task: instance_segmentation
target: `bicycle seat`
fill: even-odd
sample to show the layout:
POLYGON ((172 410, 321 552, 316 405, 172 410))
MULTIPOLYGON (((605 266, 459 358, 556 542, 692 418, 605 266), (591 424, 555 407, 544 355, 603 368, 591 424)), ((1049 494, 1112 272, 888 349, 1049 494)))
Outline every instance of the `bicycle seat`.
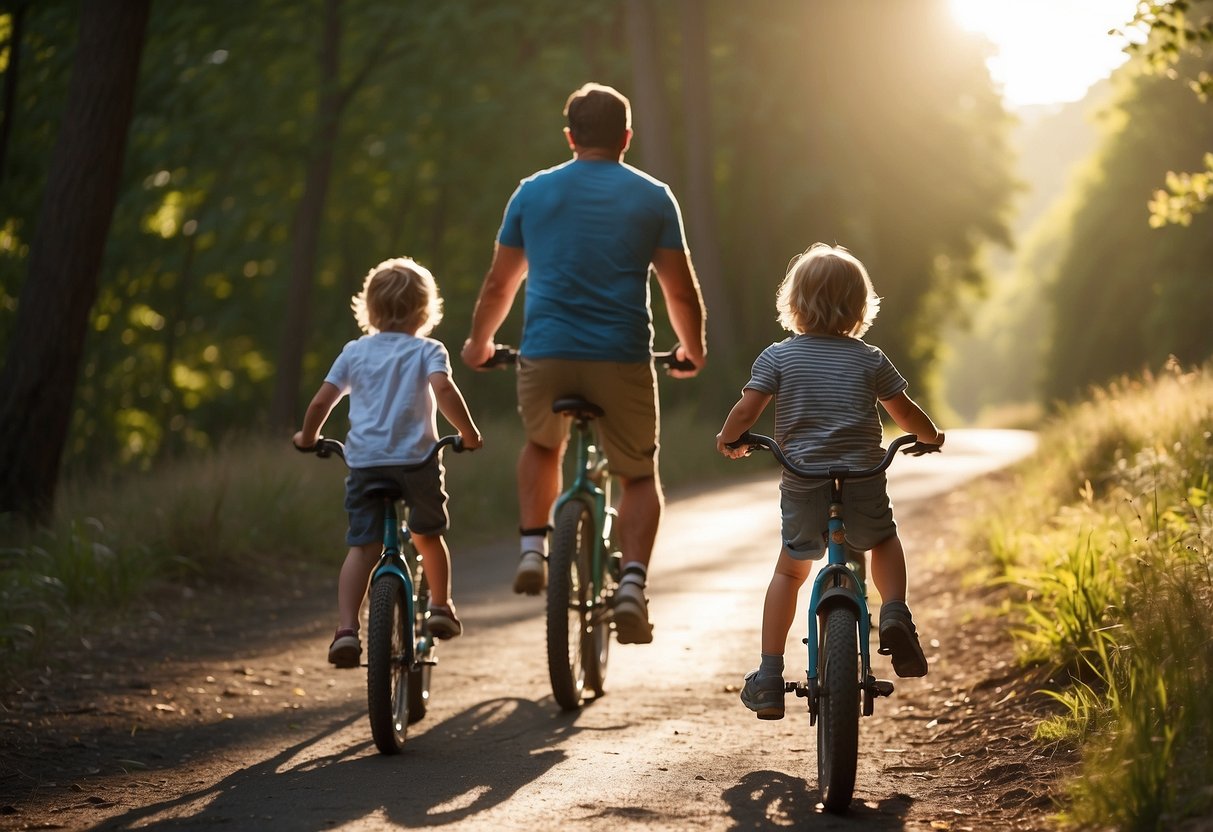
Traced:
POLYGON ((551 406, 554 413, 575 415, 580 418, 596 418, 604 415, 603 408, 592 402, 580 396, 569 396, 556 399, 551 406))
POLYGON ((382 499, 399 500, 403 498, 403 495, 399 488, 385 487, 376 487, 367 491, 365 496, 375 499, 382 499))

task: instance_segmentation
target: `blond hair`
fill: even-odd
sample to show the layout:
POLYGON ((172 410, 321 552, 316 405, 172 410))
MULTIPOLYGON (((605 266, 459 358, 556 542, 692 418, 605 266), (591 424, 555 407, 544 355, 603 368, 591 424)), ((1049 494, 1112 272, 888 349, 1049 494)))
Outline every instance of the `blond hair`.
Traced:
POLYGON ((778 320, 785 329, 798 334, 810 333, 861 337, 869 328, 879 312, 880 302, 864 265, 845 248, 818 242, 792 260, 777 293, 778 320))
POLYGON ((430 271, 410 258, 402 257, 383 261, 368 272, 360 293, 352 297, 351 306, 358 325, 363 332, 371 334, 381 331, 406 332, 422 336, 427 335, 443 318, 443 304, 435 281, 430 271))

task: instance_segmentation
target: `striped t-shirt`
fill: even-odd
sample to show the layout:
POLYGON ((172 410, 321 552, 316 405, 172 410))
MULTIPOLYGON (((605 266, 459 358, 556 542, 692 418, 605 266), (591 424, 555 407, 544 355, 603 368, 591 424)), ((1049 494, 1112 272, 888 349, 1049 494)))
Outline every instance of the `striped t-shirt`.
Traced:
MULTIPOLYGON (((790 460, 808 468, 848 467, 867 468, 882 460, 882 428, 876 402, 893 397, 907 388, 907 382, 880 349, 856 338, 802 334, 768 346, 755 360, 747 387, 775 396, 775 438, 790 460)), ((802 491, 821 483, 809 483, 784 472, 783 487, 802 491)))

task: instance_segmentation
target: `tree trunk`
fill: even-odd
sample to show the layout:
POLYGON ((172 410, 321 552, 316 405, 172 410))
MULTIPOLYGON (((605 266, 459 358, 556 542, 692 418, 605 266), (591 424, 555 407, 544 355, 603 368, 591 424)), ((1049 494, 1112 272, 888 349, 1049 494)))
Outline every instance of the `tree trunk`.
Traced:
POLYGON ((0 513, 12 512, 33 523, 46 521, 53 506, 90 311, 97 295, 100 266, 117 196, 151 0, 92 0, 81 4, 79 38, 62 124, 53 154, 31 250, 28 275, 21 292, 17 318, 0 384, 5 393, 0 406, 0 513))
POLYGON ((675 167, 672 154, 671 131, 668 107, 666 103, 656 37, 656 18, 652 0, 627 0, 626 13, 629 44, 632 56, 634 89, 629 97, 632 103, 635 147, 643 170, 674 187, 675 167))
POLYGON ((17 2, 11 13, 8 62, 5 72, 3 98, 4 96, 4 109, 2 121, 0 121, 0 184, 4 180, 7 169, 8 148, 14 116, 17 108, 18 81, 21 62, 21 43, 24 32, 24 21, 28 6, 26 2, 17 2))
POLYGON ((699 0, 681 0, 683 97, 686 125, 687 171, 686 221, 693 259, 702 288, 711 323, 707 330, 711 351, 721 356, 733 354, 736 343, 735 325, 725 289, 719 251, 713 168, 714 145, 712 131, 711 98, 707 44, 707 6, 699 0))
POLYGON ((316 128, 303 192, 292 226, 291 254, 287 296, 279 346, 275 385, 270 414, 270 429, 284 429, 297 423, 301 417, 298 399, 301 386, 303 358, 311 321, 311 307, 319 238, 334 157, 342 102, 339 73, 341 37, 340 0, 327 0, 320 52, 321 76, 321 92, 316 117, 316 128))

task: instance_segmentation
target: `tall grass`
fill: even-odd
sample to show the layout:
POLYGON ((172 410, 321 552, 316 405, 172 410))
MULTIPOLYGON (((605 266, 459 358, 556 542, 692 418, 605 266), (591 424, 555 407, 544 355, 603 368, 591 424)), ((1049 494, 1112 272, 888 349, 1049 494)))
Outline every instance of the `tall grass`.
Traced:
POLYGON ((1084 751, 1083 773, 1071 786, 1067 817, 1077 825, 1143 830, 1169 829, 1181 819, 1213 810, 1213 711, 1213 517, 1209 482, 1213 467, 1213 374, 1209 368, 1187 373, 1172 365, 1159 375, 1118 381, 1063 414, 1042 438, 1041 450, 1022 473, 1022 482, 985 526, 984 543, 996 559, 999 581, 1017 588, 1019 617, 1014 631, 1025 660, 1045 667, 1054 678, 1070 681, 1050 694, 1063 705, 1062 713, 1042 724, 1038 733, 1042 739, 1079 741, 1084 751))
MULTIPOLYGON (((244 438, 229 439, 211 453, 167 462, 147 473, 63 484, 55 521, 47 528, 33 531, 0 521, 0 671, 6 672, 51 658, 57 641, 74 630, 86 631, 97 619, 122 612, 170 585, 225 584, 252 585, 290 569, 334 568, 344 554, 344 469, 340 461, 293 452, 287 439, 244 438)), ((449 537, 453 548, 499 539, 514 541, 517 525, 515 463, 523 435, 514 412, 479 419, 487 444, 475 453, 444 456, 452 525, 449 537)), ((710 419, 685 404, 664 413, 662 464, 664 480, 669 487, 702 482, 730 470, 713 449, 717 413, 710 419)))

